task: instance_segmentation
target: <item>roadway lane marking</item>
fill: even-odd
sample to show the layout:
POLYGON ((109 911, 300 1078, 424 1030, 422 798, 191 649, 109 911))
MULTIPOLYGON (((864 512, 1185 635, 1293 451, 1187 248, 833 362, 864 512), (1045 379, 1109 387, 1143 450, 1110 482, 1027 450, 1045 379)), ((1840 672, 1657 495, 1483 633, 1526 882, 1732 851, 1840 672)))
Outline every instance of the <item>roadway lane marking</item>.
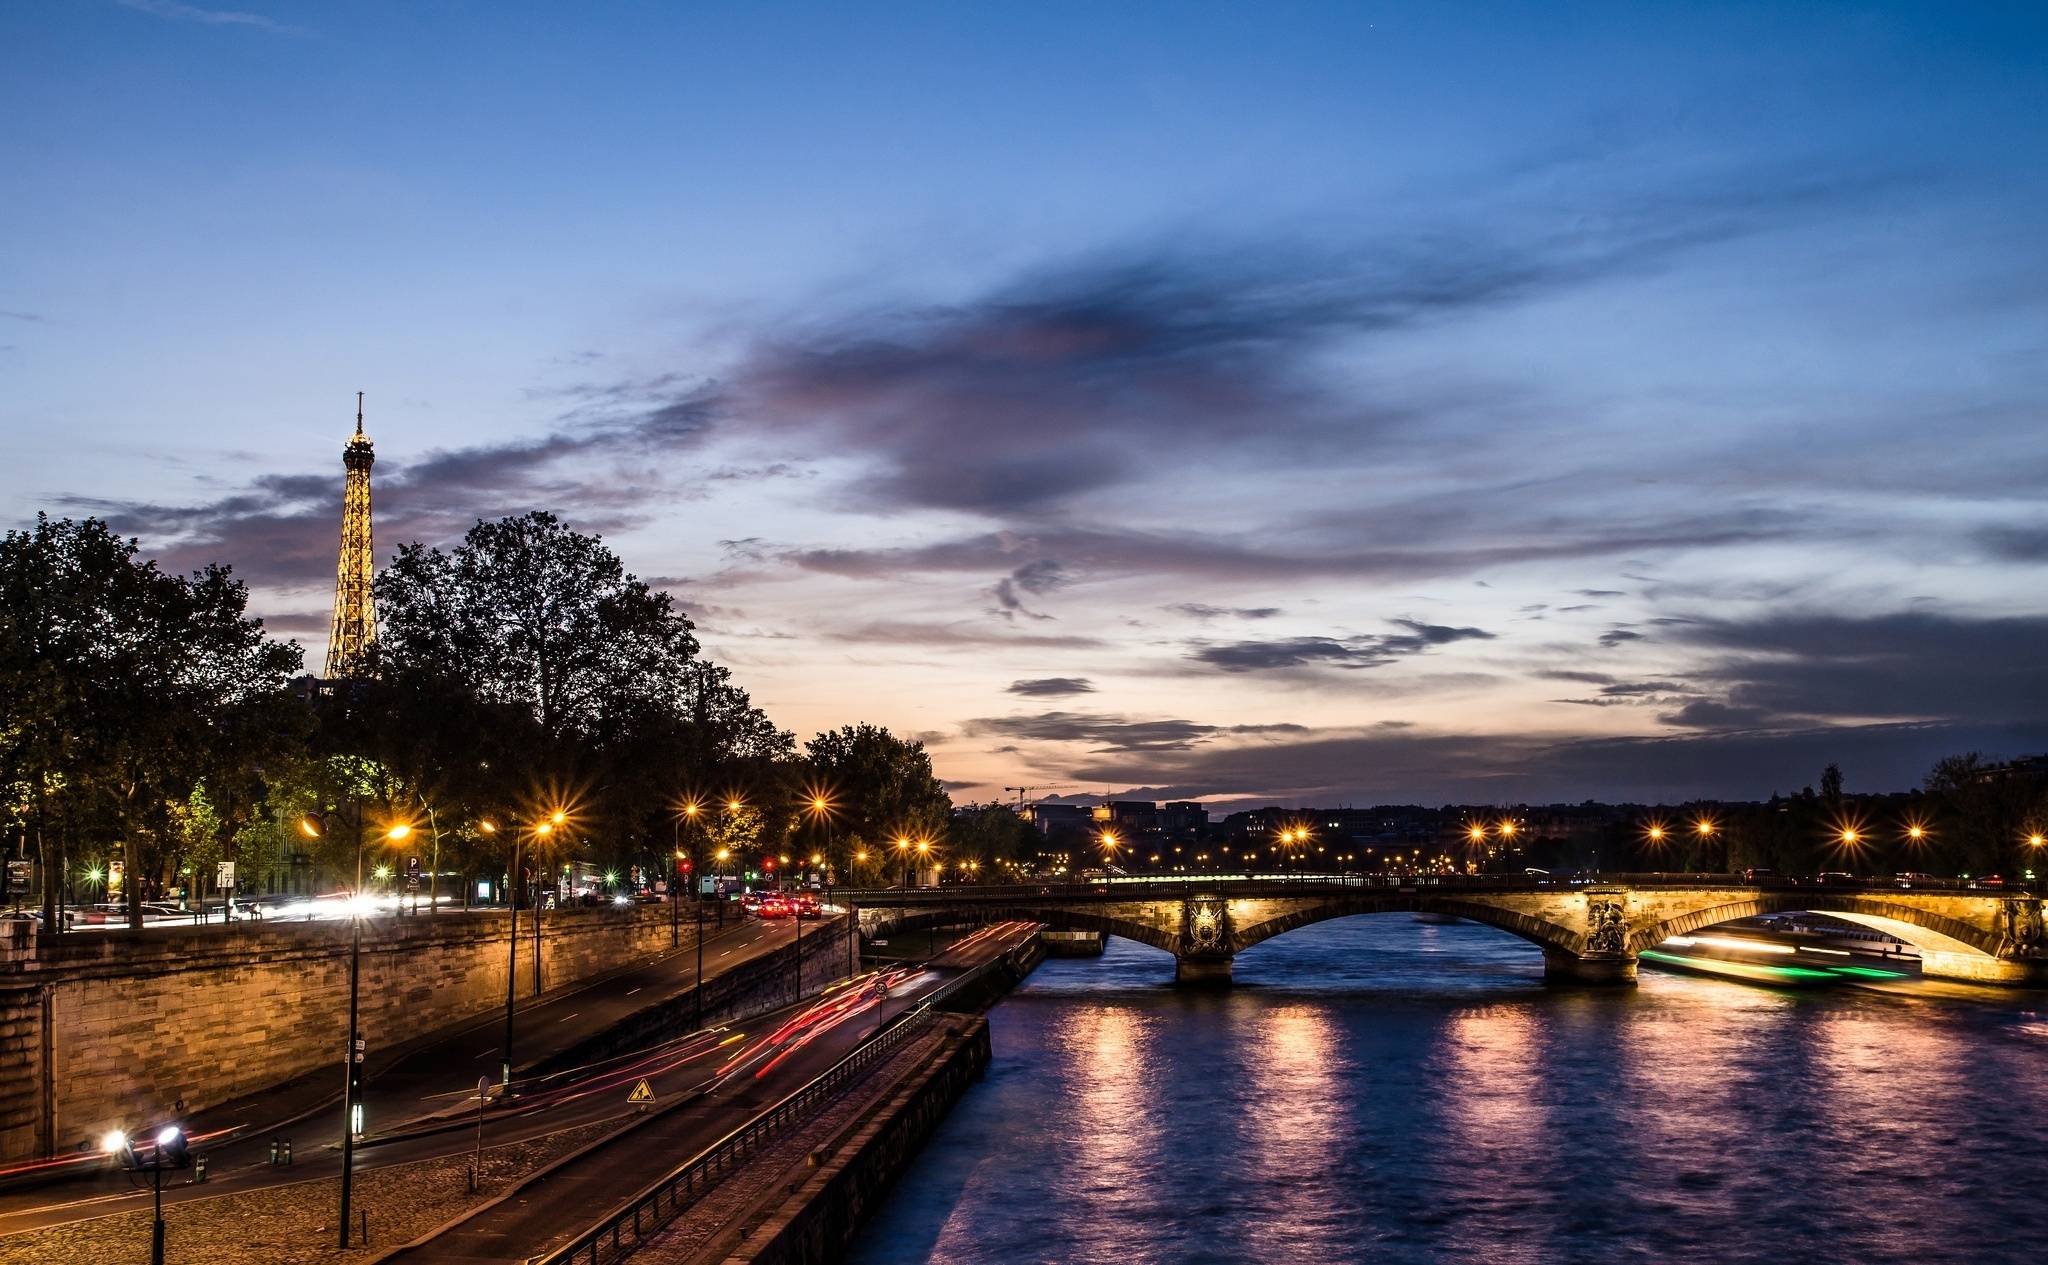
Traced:
POLYGON ((643 990, 639 987, 635 988, 630 990, 624 995, 629 997, 643 990))
POLYGON ((497 1052, 497 1048, 493 1047, 485 1050, 478 1054, 476 1058, 481 1059, 487 1057, 497 1052))
POLYGON ((557 1024, 565 1022, 575 1017, 578 1012, 573 1012, 569 1015, 563 1016, 561 1019, 557 1020, 557 1024))

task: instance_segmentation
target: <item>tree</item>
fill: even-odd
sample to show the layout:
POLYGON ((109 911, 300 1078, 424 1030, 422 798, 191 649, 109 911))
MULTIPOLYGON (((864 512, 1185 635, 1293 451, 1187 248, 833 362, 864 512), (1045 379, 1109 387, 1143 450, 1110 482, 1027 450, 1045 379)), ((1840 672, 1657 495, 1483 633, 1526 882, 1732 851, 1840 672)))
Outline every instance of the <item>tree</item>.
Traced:
POLYGON ((827 793, 834 804, 837 824, 835 863, 861 846, 877 852, 898 836, 937 838, 946 830, 951 810, 950 797, 934 774, 929 757, 921 743, 895 737, 887 729, 864 724, 819 734, 806 745, 806 762, 812 783, 827 793))
POLYGON ((546 511, 476 524, 453 551, 405 544, 375 583, 381 622, 378 664, 427 667, 461 681, 482 702, 511 704, 530 713, 546 741, 596 734, 608 716, 647 702, 680 703, 697 646, 689 619, 673 609, 672 599, 629 574, 599 537, 574 532, 546 511))
POLYGON ((950 824, 949 847, 956 859, 978 861, 985 867, 994 867, 1006 862, 1033 863, 1043 841, 1036 829, 1007 804, 994 802, 969 806, 953 815, 950 824))
POLYGON ((537 512, 475 525, 452 551, 407 544, 377 581, 381 636, 371 664, 376 678, 347 704, 361 719, 336 748, 371 751, 426 802, 462 804, 464 818, 526 806, 565 808, 576 818, 578 837, 620 864, 665 858, 685 795, 706 799, 740 791, 765 817, 755 837, 783 838, 788 824, 784 795, 767 793, 794 752, 794 737, 774 726, 722 668, 699 659, 691 624, 669 598, 633 576, 598 537, 575 532, 548 513, 537 512))
POLYGON ((1840 809, 1843 799, 1843 774, 1838 764, 1830 762, 1824 769, 1820 784, 1820 796, 1830 809, 1840 809))
MULTIPOLYGON (((145 839, 154 843, 152 860, 160 867, 174 803, 185 800, 220 756, 234 746, 237 726, 250 716, 288 709, 286 682, 300 664, 298 647, 266 638, 260 621, 246 617, 246 590, 224 567, 210 566, 187 578, 165 574, 97 519, 56 521, 41 514, 30 532, 10 532, 0 544, 0 732, 9 743, 1 758, 12 775, 38 787, 60 778, 66 796, 97 800, 110 807, 122 834, 130 925, 139 927, 145 839)), ((45 855, 46 909, 53 910, 50 858, 45 855)))

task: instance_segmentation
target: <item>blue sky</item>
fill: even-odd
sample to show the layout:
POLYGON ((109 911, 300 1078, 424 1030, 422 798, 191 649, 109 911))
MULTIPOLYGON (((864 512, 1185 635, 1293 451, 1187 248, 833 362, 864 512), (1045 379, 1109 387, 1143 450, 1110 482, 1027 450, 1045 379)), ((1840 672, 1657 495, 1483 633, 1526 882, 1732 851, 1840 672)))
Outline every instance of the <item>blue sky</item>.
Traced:
POLYGON ((475 517, 546 507, 606 537, 694 613, 707 647, 799 734, 857 718, 922 735, 963 798, 1011 785, 1290 802, 1759 795, 1797 788, 1839 758, 1854 789, 1907 785, 1940 753, 2047 748, 2047 476, 2048 249, 2039 230, 2048 121, 2048 14, 2034 5, 435 5, 217 5, 79 0, 0 8, 0 425, 5 515, 103 513, 174 565, 232 562, 277 628, 320 652, 330 594, 341 444, 360 388, 378 447, 378 542, 454 537, 475 517))

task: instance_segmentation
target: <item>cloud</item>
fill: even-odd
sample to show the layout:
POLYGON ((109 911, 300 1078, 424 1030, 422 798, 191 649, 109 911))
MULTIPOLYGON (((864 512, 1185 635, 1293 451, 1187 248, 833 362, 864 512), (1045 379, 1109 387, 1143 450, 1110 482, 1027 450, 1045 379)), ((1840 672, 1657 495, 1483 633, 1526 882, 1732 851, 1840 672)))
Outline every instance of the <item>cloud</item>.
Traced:
POLYGON ((1038 649, 1099 647, 1102 643, 1098 638, 1069 635, 1039 635, 999 631, 1000 625, 956 623, 931 623, 911 621, 874 621, 847 628, 823 630, 819 635, 837 641, 911 646, 926 648, 973 648, 1006 647, 1038 649))
POLYGON ((1710 700, 1699 699, 1687 702, 1674 711, 1661 714, 1659 719, 1667 724, 1679 727, 1706 729, 1734 729, 1755 728, 1765 725, 1771 718, 1769 712, 1762 708, 1734 706, 1710 700))
POLYGON ((1646 635, 1624 627, 1615 627, 1602 634, 1598 639, 1600 645, 1611 648, 1626 642, 1643 640, 1646 635))
POLYGON ((1188 656, 1197 662, 1229 672, 1266 671, 1321 666, 1353 669, 1382 667, 1402 657, 1420 654, 1434 647, 1472 639, 1492 639, 1496 635, 1474 627, 1451 627, 1401 619, 1390 622, 1409 631, 1402 633, 1339 639, 1316 636, 1199 646, 1188 656))
POLYGON ((1021 679, 1012 682, 1006 692, 1018 695, 1037 697, 1055 697, 1077 695, 1095 692, 1095 686, 1087 678, 1069 677, 1053 677, 1049 678, 1021 679))
POLYGON ((1180 719, 1135 720, 1119 715, 1099 715, 1055 711, 1028 715, 971 719, 962 724, 962 734, 968 737, 997 737, 1041 742, 1088 743, 1100 752, 1156 752, 1186 750, 1202 742, 1224 736, 1287 734, 1307 732, 1303 726, 1292 724, 1217 726, 1180 719))
POLYGON ((1406 547, 1356 548, 1356 539, 1390 536, 1381 519, 1342 518, 1322 524, 1326 544, 1313 532, 1293 532, 1287 545, 1261 542, 1241 534, 1225 537, 1190 531, 1172 532, 1068 521, 978 533, 909 547, 791 549, 779 558, 801 569, 845 577, 891 581, 916 573, 980 573, 1017 567, 1019 556, 1057 557, 1063 578, 1070 581, 1169 576, 1200 582, 1268 584, 1279 581, 1338 579, 1366 582, 1405 582, 1458 575, 1508 565, 1781 541, 1805 534, 1813 525, 1800 514, 1749 510, 1634 519, 1612 514, 1601 522, 1572 523, 1550 520, 1503 533, 1496 524, 1470 528, 1442 518, 1428 530, 1472 533, 1470 540, 1451 536, 1406 547))
POLYGON ((1626 596, 1625 592, 1617 590, 1605 589, 1577 589, 1572 592, 1577 596, 1591 598, 1609 598, 1626 596))
POLYGON ((1868 616, 1792 613, 1745 621, 1696 619, 1672 634, 1682 644, 1708 653, 1708 662, 1688 673, 1722 710, 1697 705, 1672 714, 1680 725, 1837 722, 1885 720, 1985 725, 2020 724, 2048 716, 2048 660, 2039 649, 2048 643, 2048 616, 1976 617, 1910 611, 1868 616))
POLYGON ((1052 559, 1041 559, 1016 568, 1009 576, 998 581, 989 592, 996 605, 993 612, 1008 619, 1020 614, 1035 619, 1052 619, 1050 615, 1033 611, 1026 607, 1019 593, 1047 594, 1071 583, 1060 563, 1052 559))
POLYGON ((1977 539, 1984 549, 1993 556, 2003 560, 2024 563, 2037 563, 2048 562, 2048 526, 1988 528, 1977 533, 1977 539))
POLYGON ((1255 742, 1211 741, 1181 749, 1101 752, 1096 759, 1054 764, 1059 777, 1082 784, 1145 787, 1150 798, 1201 798, 1320 806, 1338 803, 1573 803, 1586 799, 1677 803, 1697 798, 1758 799, 1811 782, 1828 761, 1840 762, 1861 785, 1912 787, 1941 756, 1974 749, 2006 756, 2048 748, 2048 719, 2037 719, 2001 725, 1882 724, 1564 740, 1533 734, 1479 734, 1416 730, 1313 731, 1255 742))
POLYGON ((283 23, 263 15, 243 11, 209 9, 170 0, 115 0, 123 7, 162 18, 204 25, 240 27, 280 35, 302 35, 308 32, 303 28, 283 23))
POLYGON ((1216 606, 1204 603, 1189 602, 1170 605, 1160 608, 1170 612, 1182 614, 1200 620, 1211 620, 1224 617, 1230 617, 1246 620, 1261 620, 1274 617, 1283 613, 1279 607, 1257 607, 1249 608, 1216 606))
POLYGON ((1654 273, 1687 252, 1811 219, 1897 182, 1890 174, 1840 177, 1780 171, 1740 173, 1642 197, 1612 196, 1596 207, 1514 207, 1488 233, 1443 223, 1325 247, 1285 240, 1205 240, 1187 235, 1044 263, 954 302, 841 310, 759 339, 723 377, 732 418, 751 432, 799 437, 824 449, 870 455, 877 470, 862 492, 880 505, 966 510, 1002 519, 1038 517, 1109 489, 1157 477, 1160 467, 1232 462, 1238 470, 1355 455, 1372 441, 1427 422, 1442 402, 1363 392, 1340 366, 1378 339, 1485 315, 1603 282, 1654 273))

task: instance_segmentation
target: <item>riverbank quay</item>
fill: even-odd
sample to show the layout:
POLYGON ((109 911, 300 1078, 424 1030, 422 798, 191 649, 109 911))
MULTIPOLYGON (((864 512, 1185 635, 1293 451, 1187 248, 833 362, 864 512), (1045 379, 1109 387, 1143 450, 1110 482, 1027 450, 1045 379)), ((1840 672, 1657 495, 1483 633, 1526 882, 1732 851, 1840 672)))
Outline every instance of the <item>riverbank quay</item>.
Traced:
POLYGON ((878 1067, 865 1084, 756 1156, 658 1233, 623 1253, 596 1257, 601 1265, 623 1259, 638 1265, 822 1265, 836 1261, 957 1102, 985 1072, 993 1056, 985 1012, 1032 972, 1047 956, 1035 933, 967 973, 934 1001, 947 1011, 933 1023, 933 1033, 878 1067))
MULTIPOLYGON (((554 1088, 580 1074, 576 1070, 640 1041, 653 1011, 665 1026, 696 1013, 698 948, 688 923, 680 929, 683 946, 620 962, 613 969, 519 999, 511 1054, 512 1096, 499 1085, 504 1055, 505 1016, 502 1002, 447 1024, 413 1026, 366 1043, 362 1140, 366 1146, 416 1136, 449 1118, 456 1126, 474 1123, 478 1079, 491 1082, 489 1113, 494 1119, 521 1107, 531 1092, 554 1088)), ((218 1177, 273 1163, 272 1143, 292 1148, 301 1174, 324 1140, 339 1137, 339 1080, 325 1066, 210 1108, 175 1089, 163 1102, 134 1101, 108 1124, 134 1134, 152 1133, 164 1124, 179 1124, 218 1177)), ((707 1024, 787 1004, 795 984, 790 928, 748 919, 718 930, 705 923, 703 1003, 707 1024)), ((0 1235, 24 1228, 18 1217, 36 1205, 103 1190, 104 1159, 87 1143, 48 1158, 0 1169, 0 1235)), ((812 988, 838 961, 829 951, 830 926, 805 938, 805 984, 812 988)), ((186 1044, 208 1049, 229 1038, 209 1029, 186 1044)), ((270 1006, 293 1004, 293 998, 279 995, 270 1006)))
MULTIPOLYGON (((550 1165, 645 1119, 627 1099, 628 1082, 596 1094, 577 1089, 590 1073, 514 1083, 518 1096, 479 1124, 473 1092, 465 1106, 363 1139, 356 1150, 354 1205, 368 1211, 371 1242, 383 1248, 403 1243, 481 1207, 501 1191, 535 1179, 550 1165), (483 1178, 472 1191, 468 1173, 481 1141, 483 1178), (415 1207, 429 1207, 433 1216, 412 1216, 415 1207)), ((337 1240, 340 1164, 337 1115, 328 1129, 299 1129, 298 1144, 281 1167, 261 1136, 237 1145, 207 1149, 208 1177, 201 1183, 183 1175, 163 1191, 166 1216, 186 1225, 178 1240, 191 1257, 236 1261, 247 1243, 265 1246, 252 1260, 328 1260, 321 1252, 337 1240), (208 1209, 196 1222, 179 1210, 188 1204, 208 1209)), ((46 1191, 10 1196, 0 1224, 0 1262, 87 1259, 69 1255, 73 1243, 123 1242, 124 1228, 139 1214, 147 1241, 148 1190, 134 1187, 101 1158, 95 1171, 62 1194, 46 1191)), ((708 986, 719 991, 729 1021, 789 1007, 796 952, 788 938, 761 941, 718 976, 707 973, 708 986)), ((844 960, 824 936, 814 948, 809 935, 803 948, 807 973, 829 961, 843 972, 844 960)), ((668 1080, 689 1074, 686 1066, 668 1074, 646 1071, 668 1093, 668 1080)), ((599 1068, 594 1073, 603 1083, 618 1079, 616 1070, 599 1068)), ((688 988, 667 1005, 688 1009, 688 988)), ((361 1250, 331 1259, 366 1260, 361 1250)))

